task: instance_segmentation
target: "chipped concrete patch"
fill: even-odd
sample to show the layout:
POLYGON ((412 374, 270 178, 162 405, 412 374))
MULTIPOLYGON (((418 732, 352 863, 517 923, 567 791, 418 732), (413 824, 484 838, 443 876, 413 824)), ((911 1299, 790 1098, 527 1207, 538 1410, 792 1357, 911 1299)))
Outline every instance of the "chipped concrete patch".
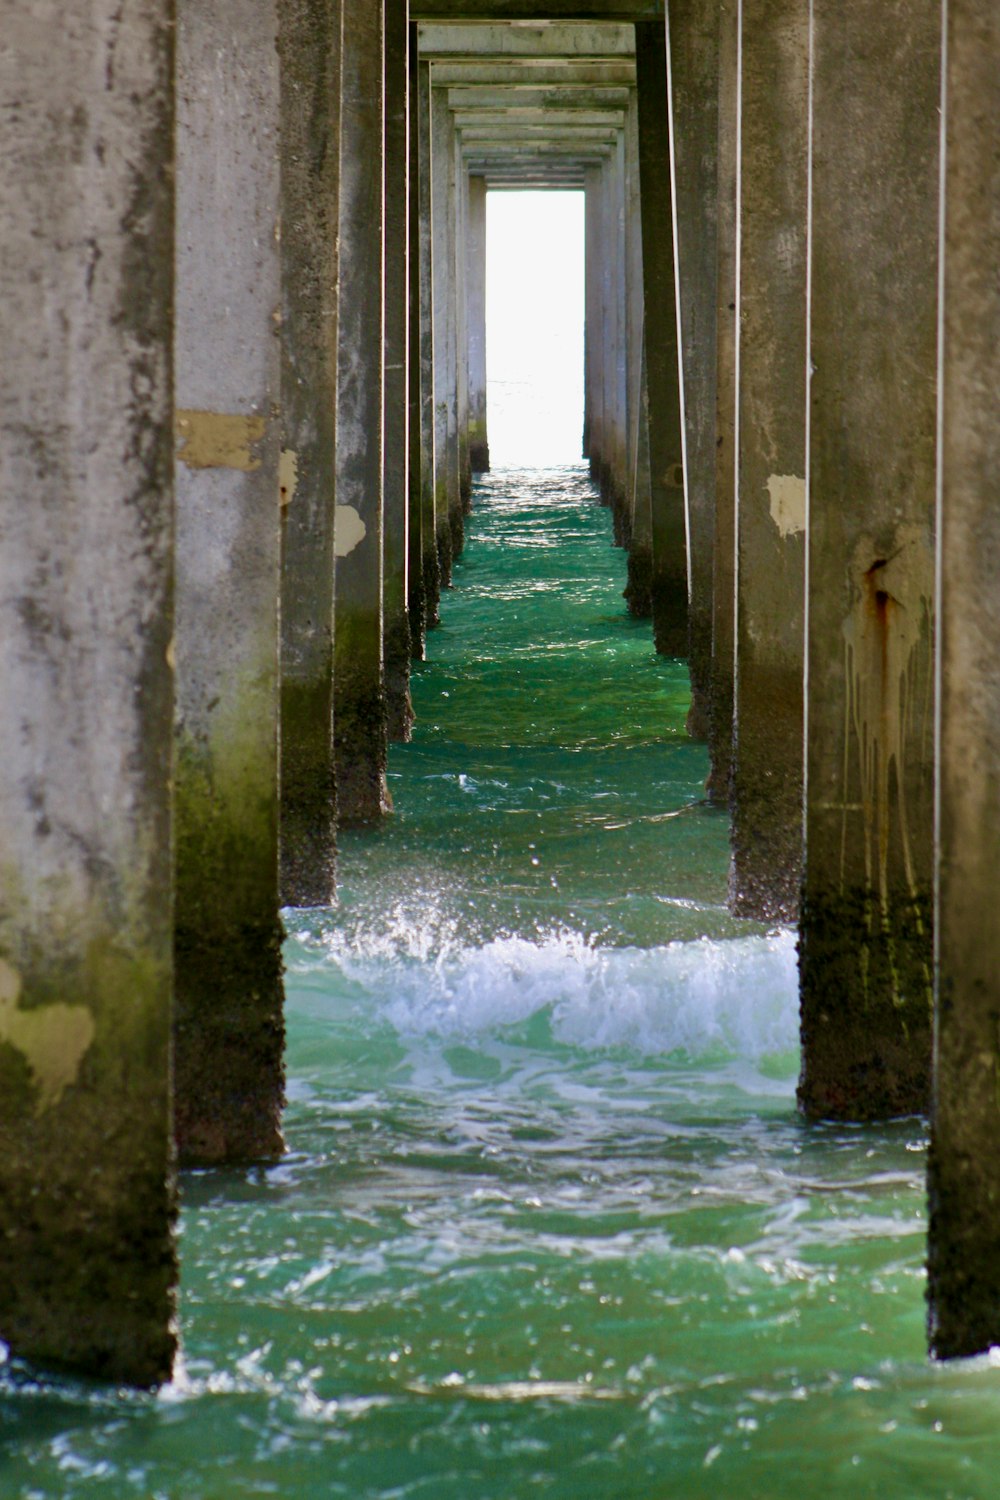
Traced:
POLYGON ((251 473, 260 468, 261 459, 254 449, 263 439, 266 429, 266 419, 261 416, 202 411, 186 409, 176 411, 175 430, 178 443, 177 458, 190 468, 229 468, 251 473))
POLYGON ((806 487, 804 478, 793 475, 771 475, 766 483, 770 499, 770 514, 782 538, 805 531, 806 521, 806 487))
POLYGON ((58 1003, 25 1010, 19 1008, 22 986, 21 976, 7 961, 0 959, 0 1040, 7 1042, 26 1058, 38 1091, 37 1113, 42 1113, 57 1102, 66 1088, 76 1082, 82 1060, 94 1039, 96 1029, 92 1013, 84 1006, 74 1006, 58 1003))
POLYGON ((358 511, 352 506, 338 504, 335 508, 334 537, 334 550, 336 558, 343 558, 352 553, 365 537, 367 528, 358 511))

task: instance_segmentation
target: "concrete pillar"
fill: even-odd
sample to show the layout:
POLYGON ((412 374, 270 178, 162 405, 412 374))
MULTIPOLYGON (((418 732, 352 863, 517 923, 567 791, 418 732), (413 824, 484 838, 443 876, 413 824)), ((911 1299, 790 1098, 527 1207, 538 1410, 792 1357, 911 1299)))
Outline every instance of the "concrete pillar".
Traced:
POLYGON ((625 254, 627 369, 627 443, 628 578, 624 595, 630 612, 639 619, 650 615, 651 540, 649 535, 648 436, 643 398, 645 381, 643 353, 644 307, 641 196, 638 150, 638 112, 634 88, 629 94, 624 130, 626 195, 625 254), (644 431, 646 436, 646 460, 644 469, 640 470, 639 443, 644 431), (640 499, 640 473, 644 488, 640 499))
POLYGON ((417 22, 408 24, 407 68, 408 108, 407 148, 408 157, 407 286, 408 308, 407 375, 408 522, 407 545, 407 601, 411 657, 416 660, 424 660, 427 619, 427 598, 424 571, 424 534, 423 487, 425 482, 421 424, 421 368, 420 349, 421 327, 420 294, 420 171, 417 115, 419 52, 419 36, 417 22))
POLYGON ((487 420, 486 301, 486 178, 473 173, 469 178, 468 193, 469 215, 467 261, 468 289, 469 455, 472 474, 488 472, 490 467, 487 420))
POLYGON ((929 1103, 931 1031, 933 616, 940 7, 935 0, 886 0, 875 18, 866 0, 813 0, 808 578, 806 847, 800 946, 803 1062, 799 1098, 808 1115, 860 1119, 924 1110, 929 1103))
POLYGON ((612 353, 610 368, 613 418, 609 462, 610 500, 615 520, 615 533, 618 544, 627 547, 631 528, 629 501, 628 440, 628 334, 626 214, 627 210, 627 181, 624 130, 619 133, 609 162, 608 176, 610 219, 609 228, 611 257, 612 353))
POLYGON ((281 899, 288 906, 328 905, 334 894, 336 802, 333 733, 333 614, 337 351, 341 0, 282 0, 279 6, 281 82, 282 304, 281 377, 282 472, 280 489, 282 524, 281 689, 281 899))
POLYGON ((385 0, 385 226, 384 443, 383 454, 384 514, 383 649, 388 737, 393 741, 409 740, 413 719, 409 680, 411 649, 407 586, 409 534, 408 447, 409 398, 407 356, 409 327, 408 236, 408 31, 407 0, 385 0))
POLYGON ((635 23, 640 158, 643 210, 643 241, 653 549, 652 606, 656 649, 667 656, 686 657, 688 644, 688 573, 681 414, 681 391, 677 331, 665 27, 662 20, 635 23))
POLYGON ((176 428, 177 432, 177 754, 175 1095, 177 1140, 182 1161, 262 1159, 282 1151, 283 1035, 278 869, 278 637, 280 570, 279 478, 280 290, 278 129, 280 107, 275 7, 248 0, 181 0, 178 9, 176 428))
POLYGON ((719 93, 719 0, 670 0, 668 40, 671 111, 671 144, 674 174, 684 408, 686 493, 690 539, 689 664, 692 697, 687 729, 695 739, 708 740, 712 686, 713 575, 715 544, 718 165, 719 93))
POLYGON ((602 472, 604 441, 604 328, 602 293, 602 267, 603 173, 600 166, 588 165, 585 172, 585 455, 589 461, 591 479, 598 487, 602 487, 602 472))
POLYGON ((340 272, 344 294, 340 305, 337 429, 337 469, 334 714, 338 811, 341 824, 376 823, 391 806, 386 784, 387 724, 382 654, 383 438, 383 2, 375 0, 370 5, 344 7, 342 82, 340 272))
POLYGON ((0 821, 0 1334, 16 1356, 119 1383, 149 1386, 169 1378, 175 1348, 173 1211, 170 1132, 172 601, 173 5, 147 0, 129 11, 127 44, 116 49, 118 20, 110 0, 63 9, 16 0, 4 7, 0 67, 0 323, 24 335, 9 341, 0 372, 0 692, 3 704, 0 821))
POLYGON ((431 146, 431 93, 429 64, 417 61, 414 103, 419 202, 418 219, 419 334, 420 392, 421 493, 425 611, 428 628, 439 624, 440 591, 450 578, 451 554, 446 498, 439 486, 437 469, 434 332, 435 325, 432 226, 433 168, 431 146))
POLYGON ((763 920, 795 920, 801 877, 802 813, 805 523, 806 274, 809 24, 808 0, 742 0, 739 234, 740 238, 737 543, 737 660, 733 756, 731 906, 736 914, 763 920))
POLYGON ((997 151, 997 121, 1000 117, 1000 14, 991 0, 947 0, 946 55, 943 311, 941 352, 939 534, 940 579, 939 620, 940 680, 939 724, 936 1072, 930 1159, 929 1319, 932 1351, 941 1358, 972 1355, 1000 1343, 1000 1162, 996 1148, 1000 995, 1000 936, 995 895, 1000 856, 1000 600, 1000 508, 997 504, 997 477, 1000 472, 1000 292, 995 271, 1000 263, 1000 155, 997 151))
POLYGON ((652 522, 647 373, 644 337, 640 331, 640 381, 638 405, 635 416, 635 436, 634 441, 635 463, 633 486, 634 496, 628 563, 628 580, 624 594, 630 614, 637 618, 650 618, 652 613, 651 585, 652 567, 652 522))
POLYGON ((711 801, 728 806, 730 795, 734 701, 735 605, 736 403, 736 308, 737 224, 736 203, 739 90, 739 0, 722 0, 718 8, 719 44, 719 100, 717 161, 716 404, 715 530, 713 551, 711 695, 709 709, 709 740, 710 770, 706 791, 711 801))
POLYGON ((445 89, 430 88, 431 226, 434 336, 433 340, 435 420, 435 510, 442 586, 450 586, 453 559, 462 548, 462 513, 459 472, 457 414, 457 346, 455 324, 454 254, 453 249, 455 166, 452 122, 445 89))
POLYGON ((456 405, 460 492, 463 515, 470 510, 472 474, 469 452, 469 374, 468 351, 468 291, 466 262, 468 239, 468 170, 464 161, 459 133, 454 127, 453 115, 452 146, 455 173, 454 228, 456 361, 456 405))
POLYGON ((455 133, 446 90, 432 87, 431 118, 432 182, 432 268, 434 285, 435 439, 438 523, 445 517, 450 539, 450 552, 443 548, 441 559, 443 581, 450 583, 451 562, 461 551, 464 531, 459 438, 458 393, 458 347, 456 266, 457 200, 455 133))

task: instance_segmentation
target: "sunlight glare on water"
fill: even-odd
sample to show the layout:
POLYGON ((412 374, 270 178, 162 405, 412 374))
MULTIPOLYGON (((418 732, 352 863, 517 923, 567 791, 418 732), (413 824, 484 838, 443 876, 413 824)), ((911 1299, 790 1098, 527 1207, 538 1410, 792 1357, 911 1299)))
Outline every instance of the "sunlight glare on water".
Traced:
POLYGON ((733 920, 726 911, 727 819, 700 799, 707 758, 683 733, 688 691, 682 665, 654 657, 647 626, 630 622, 623 609, 624 562, 581 466, 539 473, 499 471, 477 486, 466 552, 413 690, 418 717, 413 743, 391 752, 395 815, 380 831, 342 835, 340 908, 289 915, 289 1156, 273 1169, 189 1172, 183 1182, 182 1372, 167 1391, 143 1397, 35 1375, 11 1361, 0 1373, 0 1494, 35 1500, 221 1500, 264 1495, 290 1500, 686 1500, 690 1497, 991 1500, 1000 1470, 1000 1368, 991 1357, 933 1369, 923 1357, 924 1127, 919 1119, 866 1128, 804 1125, 794 1110, 797 1046, 794 935, 733 920))

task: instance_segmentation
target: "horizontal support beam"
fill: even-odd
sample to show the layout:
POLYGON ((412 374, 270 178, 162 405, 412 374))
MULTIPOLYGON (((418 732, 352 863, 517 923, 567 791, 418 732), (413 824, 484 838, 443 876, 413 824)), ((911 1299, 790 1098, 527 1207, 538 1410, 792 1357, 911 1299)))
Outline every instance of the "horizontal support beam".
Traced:
POLYGON ((660 19, 664 14, 664 0, 411 0, 411 19, 421 21, 454 22, 540 22, 629 22, 660 19))
POLYGON ((453 111, 456 128, 464 130, 500 127, 506 130, 519 131, 532 136, 548 132, 557 133, 570 129, 588 128, 598 130, 619 130, 623 128, 625 117, 623 111, 587 110, 540 111, 536 110, 467 110, 453 111))
POLYGON ((431 62, 431 76, 434 86, 501 86, 505 88, 584 88, 594 86, 612 86, 635 87, 635 67, 632 59, 608 60, 581 58, 563 60, 550 58, 534 59, 527 58, 489 59, 470 58, 431 62))
POLYGON ((589 87, 573 85, 544 89, 533 88, 523 85, 502 85, 493 87, 449 87, 448 92, 449 106, 456 112, 466 110, 494 110, 528 116, 541 113, 557 115, 578 110, 611 109, 621 110, 627 107, 630 93, 627 87, 589 87))
POLYGON ((521 25, 459 25, 421 25, 418 29, 420 56, 425 59, 463 57, 477 57, 495 60, 500 57, 558 59, 635 57, 634 25, 575 26, 521 25))

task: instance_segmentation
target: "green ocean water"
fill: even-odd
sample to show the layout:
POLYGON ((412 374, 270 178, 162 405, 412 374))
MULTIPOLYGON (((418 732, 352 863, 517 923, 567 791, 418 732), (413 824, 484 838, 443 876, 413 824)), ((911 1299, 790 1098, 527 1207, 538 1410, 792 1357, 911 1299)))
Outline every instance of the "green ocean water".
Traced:
POLYGON ((986 1500, 1000 1493, 1000 1357, 934 1367, 924 1357, 925 1122, 915 1118, 872 1129, 804 1125, 794 1111, 797 1035, 794 935, 732 920, 726 911, 727 820, 700 800, 707 759, 683 734, 688 690, 683 666, 654 657, 648 626, 628 621, 621 598, 625 561, 581 468, 499 472, 478 485, 468 542, 413 692, 419 720, 412 745, 393 749, 390 780, 397 812, 380 832, 343 836, 339 909, 288 915, 289 1095, 286 1160, 270 1169, 185 1175, 181 1232, 183 1364, 172 1387, 148 1397, 37 1376, 10 1359, 0 1369, 0 1496, 207 1500, 241 1496, 412 1500, 668 1500, 715 1496, 986 1500))

